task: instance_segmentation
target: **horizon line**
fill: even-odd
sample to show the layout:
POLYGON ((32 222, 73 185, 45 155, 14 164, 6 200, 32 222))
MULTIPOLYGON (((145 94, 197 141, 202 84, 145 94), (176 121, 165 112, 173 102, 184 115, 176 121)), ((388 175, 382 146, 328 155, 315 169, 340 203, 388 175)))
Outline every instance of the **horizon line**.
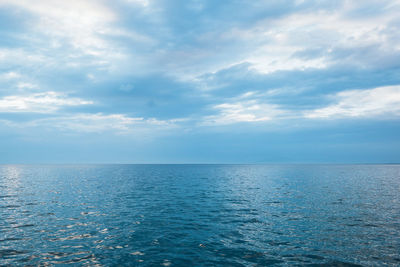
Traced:
POLYGON ((245 162, 241 163, 235 162, 237 163, 220 163, 216 162, 212 163, 205 163, 200 162, 186 163, 110 163, 112 162, 104 163, 99 162, 95 163, 46 163, 0 163, 0 166, 5 165, 400 165, 400 162, 389 162, 385 163, 373 162, 358 162, 354 163, 344 162, 279 162, 249 163, 245 162))

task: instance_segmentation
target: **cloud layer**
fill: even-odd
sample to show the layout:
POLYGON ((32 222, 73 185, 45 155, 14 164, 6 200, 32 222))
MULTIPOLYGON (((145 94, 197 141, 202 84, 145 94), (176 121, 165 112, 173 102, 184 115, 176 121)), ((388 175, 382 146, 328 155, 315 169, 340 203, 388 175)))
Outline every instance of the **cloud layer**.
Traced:
POLYGON ((343 91, 333 96, 336 102, 336 103, 323 108, 314 110, 306 114, 306 118, 332 118, 361 117, 368 118, 382 116, 385 118, 396 117, 400 116, 400 86, 389 86, 385 87, 381 87, 367 90, 357 90, 343 91))
MULTIPOLYGON (((4 145, 10 138, 21 144, 40 141, 40 136, 46 136, 55 143, 67 142, 69 136, 80 136, 84 139, 93 134, 103 135, 111 145, 113 138, 129 138, 116 145, 122 148, 151 139, 155 155, 162 154, 158 149, 166 138, 177 147, 189 147, 200 140, 211 144, 217 142, 219 133, 233 138, 236 134, 261 135, 253 138, 272 145, 273 136, 263 137, 265 133, 291 133, 282 143, 292 142, 301 132, 308 131, 310 136, 324 129, 339 136, 347 135, 346 143, 359 142, 360 138, 348 133, 353 131, 352 124, 370 128, 383 123, 382 132, 366 136, 366 140, 378 141, 395 149, 400 140, 387 138, 383 129, 396 128, 400 119, 400 2, 396 0, 338 1, 227 1, 127 0, 108 1, 82 0, 37 0, 34 5, 29 1, 0 0, 0 129, 3 133, 4 145)), ((234 143, 247 145, 246 137, 235 137, 234 143)), ((397 162, 399 154, 389 150, 390 158, 397 162)), ((299 155, 300 148, 293 149, 292 154, 299 155)), ((330 147, 330 140, 320 146, 330 147)), ((293 146, 305 143, 299 139, 293 146)), ((182 161, 187 156, 181 149, 182 161)))

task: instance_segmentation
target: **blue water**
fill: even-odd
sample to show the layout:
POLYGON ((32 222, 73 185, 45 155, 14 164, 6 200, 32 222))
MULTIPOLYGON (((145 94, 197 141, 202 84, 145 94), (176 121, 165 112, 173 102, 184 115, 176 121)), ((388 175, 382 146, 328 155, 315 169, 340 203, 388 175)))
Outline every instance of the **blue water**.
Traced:
POLYGON ((51 264, 101 266, 257 266, 274 265, 279 266, 306 265, 367 266, 400 266, 400 165, 76 165, 52 165, 48 166, 26 165, 0 165, 0 265, 40 265, 51 264))

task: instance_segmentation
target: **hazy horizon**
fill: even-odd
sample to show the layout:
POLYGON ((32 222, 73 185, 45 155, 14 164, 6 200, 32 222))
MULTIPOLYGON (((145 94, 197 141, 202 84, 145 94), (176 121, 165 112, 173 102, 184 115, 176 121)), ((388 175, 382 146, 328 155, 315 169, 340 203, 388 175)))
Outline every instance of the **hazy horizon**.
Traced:
POLYGON ((272 165, 270 166, 277 165, 400 165, 400 163, 396 162, 388 162, 376 163, 372 162, 368 163, 356 162, 351 163, 341 162, 185 162, 141 162, 143 163, 115 162, 113 163, 107 162, 54 162, 38 162, 34 163, 0 163, 0 165, 6 166, 19 165, 35 165, 39 166, 41 165, 45 166, 48 165, 55 166, 59 165, 62 166, 99 165, 272 165))

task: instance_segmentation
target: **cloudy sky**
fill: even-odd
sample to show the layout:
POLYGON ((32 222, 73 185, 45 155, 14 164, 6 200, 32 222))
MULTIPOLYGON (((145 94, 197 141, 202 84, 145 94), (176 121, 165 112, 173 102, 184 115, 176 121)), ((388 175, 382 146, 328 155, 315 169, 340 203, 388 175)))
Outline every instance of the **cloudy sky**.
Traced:
POLYGON ((400 1, 396 0, 319 0, 260 0, 256 1, 224 0, 109 0, 0 0, 0 163, 11 163, 261 163, 342 162, 347 163, 400 162, 400 1))

